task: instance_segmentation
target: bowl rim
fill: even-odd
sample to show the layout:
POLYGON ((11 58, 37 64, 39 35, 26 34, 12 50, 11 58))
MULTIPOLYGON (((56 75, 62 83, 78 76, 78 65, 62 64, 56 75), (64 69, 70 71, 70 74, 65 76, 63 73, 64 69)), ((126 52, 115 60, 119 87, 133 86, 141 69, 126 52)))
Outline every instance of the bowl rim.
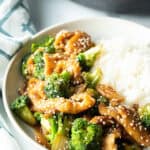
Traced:
MULTIPOLYGON (((46 148, 35 141, 30 137, 27 134, 18 124, 11 112, 9 105, 7 101, 6 90, 6 86, 8 74, 10 69, 18 54, 26 44, 26 42, 21 49, 13 56, 8 65, 6 68, 6 69, 3 80, 2 89, 2 94, 3 98, 2 99, 4 106, 4 108, 6 112, 8 119, 14 128, 15 129, 15 133, 19 133, 26 141, 27 142, 33 145, 35 146, 33 147, 39 148, 44 150, 46 148)), ((98 17, 87 17, 74 20, 61 23, 56 24, 45 28, 38 32, 29 39, 31 41, 41 36, 51 30, 55 28, 57 28, 63 26, 68 25, 80 22, 93 21, 104 20, 104 21, 108 20, 113 21, 118 21, 123 23, 126 24, 139 27, 143 29, 144 30, 150 31, 150 29, 149 28, 134 22, 123 19, 113 17, 103 16, 105 17, 102 16, 98 17)), ((28 44, 28 41, 27 42, 28 44)))

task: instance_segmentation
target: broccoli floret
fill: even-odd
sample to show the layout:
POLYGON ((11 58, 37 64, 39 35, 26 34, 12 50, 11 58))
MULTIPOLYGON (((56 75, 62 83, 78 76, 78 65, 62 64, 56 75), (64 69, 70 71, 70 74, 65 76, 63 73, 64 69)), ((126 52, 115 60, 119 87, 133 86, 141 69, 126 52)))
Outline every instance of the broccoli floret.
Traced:
POLYGON ((40 122, 42 117, 43 117, 43 114, 39 113, 41 112, 36 112, 35 111, 34 116, 37 122, 40 122))
POLYGON ((37 51, 39 52, 35 52, 33 60, 34 62, 34 69, 33 73, 34 77, 38 78, 42 80, 44 79, 44 65, 43 52, 41 51, 37 51))
MULTIPOLYGON (((42 80, 44 79, 44 65, 45 65, 43 57, 43 51, 39 51, 35 52, 32 56, 33 56, 34 68, 33 72, 33 76, 42 80)), ((28 59, 31 55, 32 54, 27 54, 23 59, 22 61, 21 68, 22 75, 25 77, 27 77, 28 73, 27 67, 27 63, 28 59)))
POLYGON ((102 77, 102 73, 100 69, 96 69, 95 71, 91 72, 84 72, 83 71, 82 76, 85 82, 89 88, 95 88, 95 87, 99 81, 100 81, 102 77))
POLYGON ((78 118, 74 120, 71 131, 71 132, 70 149, 73 150, 88 150, 92 149, 96 150, 100 149, 101 139, 102 131, 102 127, 99 125, 94 124, 90 123, 86 120, 82 118, 78 118))
POLYGON ((46 80, 46 84, 44 90, 45 88, 45 92, 48 98, 63 97, 68 97, 69 93, 69 88, 71 76, 69 72, 63 72, 60 74, 54 73, 47 78, 46 80))
POLYGON ((31 52, 33 53, 34 52, 40 47, 44 48, 44 52, 50 53, 54 53, 55 52, 54 43, 55 39, 52 37, 49 36, 47 37, 42 41, 44 42, 38 43, 33 43, 31 46, 31 52))
POLYGON ((21 72, 24 77, 26 77, 28 74, 27 65, 27 61, 30 55, 31 54, 28 54, 24 56, 22 60, 21 67, 21 72))
MULTIPOLYGON (((49 127, 49 133, 46 137, 49 142, 50 142, 51 146, 51 150, 65 149, 67 150, 69 147, 69 133, 71 129, 71 126, 72 118, 66 115, 60 114, 55 114, 57 115, 53 115, 50 119, 49 117, 48 121, 50 125, 50 128, 46 122, 44 124, 47 126, 45 127, 49 127)), ((41 123, 42 125, 42 122, 41 123)))
POLYGON ((84 71, 88 71, 93 65, 96 59, 100 54, 100 48, 99 47, 96 47, 92 48, 89 50, 83 53, 81 53, 77 56, 77 60, 80 64, 80 65, 84 71))
POLYGON ((14 112, 16 112, 14 113, 22 119, 22 120, 31 125, 35 125, 36 123, 36 121, 33 115, 28 106, 29 100, 27 96, 23 95, 24 96, 20 96, 14 100, 11 104, 11 106, 10 106, 13 111, 14 112))
POLYGON ((48 118, 48 122, 46 124, 46 120, 43 119, 41 123, 42 126, 46 126, 44 127, 48 129, 49 127, 49 132, 47 136, 48 141, 52 144, 53 141, 57 132, 58 128, 58 120, 57 115, 53 115, 52 117, 48 118), (49 126, 48 124, 49 121, 49 126))
POLYGON ((142 120, 143 125, 147 126, 145 127, 150 127, 150 104, 146 104, 146 105, 139 107, 138 111, 140 118, 141 122, 142 120))
POLYGON ((56 114, 50 117, 45 117, 44 114, 40 114, 38 111, 35 115, 40 122, 42 130, 46 138, 51 145, 51 150, 55 150, 62 149, 68 150, 69 148, 69 134, 71 129, 72 121, 72 116, 64 115, 60 113, 61 114, 56 114))
POLYGON ((58 128, 57 121, 57 115, 54 115, 50 117, 45 116, 45 115, 40 112, 36 112, 35 111, 34 116, 37 121, 38 122, 40 123, 42 130, 46 138, 51 142, 51 140, 53 140, 58 128))

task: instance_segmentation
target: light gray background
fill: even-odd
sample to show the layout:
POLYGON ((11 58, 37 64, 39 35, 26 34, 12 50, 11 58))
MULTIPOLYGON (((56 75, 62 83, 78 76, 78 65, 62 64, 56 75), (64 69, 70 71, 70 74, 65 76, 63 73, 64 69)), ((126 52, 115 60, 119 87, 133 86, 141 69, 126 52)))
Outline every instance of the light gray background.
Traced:
MULTIPOLYGON (((150 17, 148 16, 138 16, 120 15, 116 15, 92 9, 87 8, 83 6, 77 4, 73 2, 71 2, 67 0, 28 0, 29 5, 30 9, 31 16, 37 30, 38 31, 42 29, 51 25, 68 21, 80 18, 94 16, 111 16, 115 17, 124 18, 144 25, 150 27, 150 17)), ((16 132, 13 134, 16 135, 16 138, 18 142, 21 147, 21 150, 38 150, 35 148, 26 141, 16 132)), ((9 122, 8 123, 11 129, 13 128, 9 122)))
POLYGON ((146 16, 142 15, 141 16, 133 15, 123 15, 111 13, 104 12, 88 8, 68 0, 28 0, 28 1, 30 8, 32 18, 38 31, 48 26, 58 23, 72 20, 84 17, 94 16, 98 16, 103 15, 117 17, 127 19, 147 26, 150 27, 150 16, 146 16))

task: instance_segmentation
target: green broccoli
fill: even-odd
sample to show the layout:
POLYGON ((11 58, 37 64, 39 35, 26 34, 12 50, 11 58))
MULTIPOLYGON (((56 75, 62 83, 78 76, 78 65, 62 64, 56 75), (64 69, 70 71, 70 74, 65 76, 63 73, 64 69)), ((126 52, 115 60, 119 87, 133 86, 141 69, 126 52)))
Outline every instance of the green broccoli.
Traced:
POLYGON ((58 150, 58 149, 62 150, 66 149, 64 150, 69 150, 69 133, 71 129, 72 122, 72 118, 66 115, 58 114, 57 117, 57 126, 58 126, 56 134, 53 135, 53 139, 51 141, 51 150, 58 150))
POLYGON ((95 88, 95 87, 101 79, 102 77, 102 73, 100 69, 96 69, 95 71, 91 72, 84 72, 83 71, 82 76, 85 82, 89 88, 95 88))
POLYGON ((44 65, 43 52, 41 51, 37 51, 39 52, 35 52, 33 56, 35 57, 33 57, 34 65, 34 69, 33 73, 34 77, 38 78, 42 80, 44 79, 44 67, 45 63, 44 65))
POLYGON ((32 43, 31 48, 31 52, 33 53, 34 52, 40 47, 44 48, 44 52, 50 53, 54 53, 55 52, 54 43, 55 39, 52 37, 49 36, 47 37, 42 41, 44 42, 38 43, 32 43))
MULTIPOLYGON (((42 80, 44 80, 45 76, 44 75, 44 70, 45 62, 44 64, 43 54, 46 53, 53 53, 55 52, 54 43, 55 38, 54 40, 54 38, 49 36, 49 37, 46 38, 42 41, 44 42, 38 43, 33 43, 31 46, 31 53, 33 54, 33 58, 34 66, 33 76, 42 80), (43 51, 38 51, 37 52, 38 48, 43 48, 43 51)), ((27 73, 27 64, 26 64, 28 56, 27 58, 26 56, 22 63, 22 73, 25 77, 27 73)))
POLYGON ((93 65, 95 61, 100 54, 100 48, 99 47, 95 47, 93 48, 92 48, 89 50, 83 53, 79 53, 78 57, 77 55, 77 60, 80 64, 82 68, 84 71, 88 71, 93 65))
POLYGON ((21 72, 24 77, 26 77, 28 74, 27 65, 27 61, 30 55, 31 54, 28 54, 24 56, 22 60, 21 67, 21 72))
POLYGON ((42 117, 43 117, 43 113, 42 115, 41 112, 34 112, 34 116, 37 122, 40 122, 42 117))
POLYGON ((89 150, 93 149, 94 150, 98 150, 100 149, 101 139, 102 131, 102 127, 99 125, 94 124, 90 123, 86 120, 82 118, 78 118, 74 120, 71 131, 71 138, 69 146, 70 144, 70 150, 89 150))
POLYGON ((69 147, 69 133, 71 129, 72 117, 67 116, 67 115, 60 114, 57 114, 53 115, 54 116, 47 118, 43 116, 45 115, 40 115, 41 117, 40 121, 42 129, 48 134, 46 135, 45 136, 47 140, 48 140, 51 145, 51 150, 56 150, 60 149, 61 150, 65 149, 67 150, 69 147))
POLYGON ((10 107, 16 115, 20 117, 22 120, 31 125, 35 125, 36 123, 36 121, 33 115, 28 106, 29 100, 29 98, 27 96, 23 95, 21 96, 20 96, 13 101, 10 106, 10 107))
MULTIPOLYGON (((34 53, 33 56, 34 68, 33 72, 33 76, 42 80, 44 79, 44 67, 45 63, 44 65, 43 53, 42 51, 38 51, 34 53)), ((27 62, 28 58, 32 55, 31 54, 27 54, 23 59, 22 61, 21 68, 22 75, 25 77, 27 77, 28 73, 27 66, 27 62)))
POLYGON ((150 127, 150 103, 148 104, 147 104, 143 106, 139 107, 138 111, 140 119, 144 126, 145 124, 146 127, 150 127))
POLYGON ((71 76, 69 72, 63 72, 60 74, 54 73, 47 78, 46 80, 46 84, 44 90, 45 88, 45 92, 48 98, 63 97, 68 97, 69 93, 69 88, 71 76))
POLYGON ((36 112, 35 111, 34 116, 37 122, 39 122, 41 126, 43 133, 46 133, 45 136, 50 142, 53 140, 58 128, 57 121, 57 115, 54 115, 50 117, 45 116, 45 115, 40 112, 36 112))
POLYGON ((98 104, 101 103, 106 104, 104 105, 109 105, 109 102, 107 98, 103 96, 100 95, 97 100, 98 104))

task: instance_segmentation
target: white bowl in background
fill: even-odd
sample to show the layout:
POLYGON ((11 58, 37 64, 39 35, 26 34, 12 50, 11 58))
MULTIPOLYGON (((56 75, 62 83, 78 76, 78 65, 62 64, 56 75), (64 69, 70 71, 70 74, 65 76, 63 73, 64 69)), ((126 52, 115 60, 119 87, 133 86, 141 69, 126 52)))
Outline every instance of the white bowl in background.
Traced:
POLYGON ((91 35, 93 40, 99 40, 103 38, 107 38, 118 37, 122 36, 129 39, 139 38, 140 39, 145 38, 149 38, 150 40, 150 31, 149 29, 145 27, 132 22, 127 21, 114 18, 106 17, 102 17, 98 18, 87 18, 70 22, 49 27, 45 29, 33 36, 31 40, 26 43, 17 53, 12 59, 8 66, 6 71, 2 89, 4 106, 8 116, 16 131, 20 134, 20 139, 22 135, 28 142, 37 147, 37 149, 44 149, 43 146, 39 145, 34 139, 34 130, 30 127, 17 118, 11 111, 9 106, 12 101, 18 96, 18 88, 23 86, 24 80, 20 72, 20 65, 22 57, 30 50, 31 43, 35 41, 37 41, 48 35, 54 35, 61 30, 64 29, 72 31, 79 30, 84 31, 91 35))

